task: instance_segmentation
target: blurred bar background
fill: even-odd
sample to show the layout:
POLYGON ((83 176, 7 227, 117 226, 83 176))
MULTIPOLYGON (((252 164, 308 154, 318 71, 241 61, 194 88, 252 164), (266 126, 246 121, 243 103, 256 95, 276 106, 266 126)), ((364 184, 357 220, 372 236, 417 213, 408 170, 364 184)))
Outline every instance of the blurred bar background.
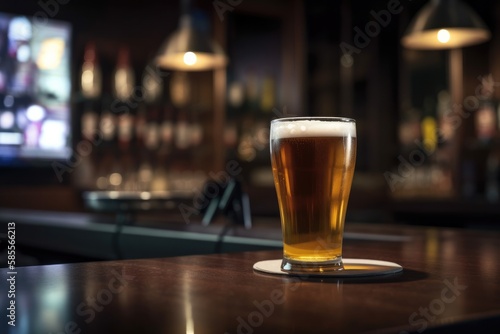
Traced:
POLYGON ((355 177, 346 221, 375 224, 407 224, 469 228, 499 229, 500 209, 500 81, 499 4, 491 1, 463 1, 483 22, 491 36, 478 44, 452 48, 423 50, 402 46, 401 41, 412 21, 429 2, 421 1, 234 0, 199 1, 82 1, 42 0, 30 2, 1 2, 0 7, 0 205, 3 221, 19 213, 41 210, 50 213, 99 214, 112 221, 118 212, 127 224, 186 225, 186 215, 199 225, 207 206, 195 207, 197 196, 206 196, 207 179, 224 180, 227 175, 237 177, 248 197, 254 222, 269 220, 274 223, 256 223, 253 230, 277 225, 279 214, 273 183, 269 155, 269 122, 274 118, 290 116, 343 116, 357 119, 358 151, 355 177), (193 70, 203 59, 201 53, 185 53, 179 67, 158 59, 171 38, 187 38, 186 26, 200 33, 203 43, 215 43, 222 59, 202 70, 193 70))

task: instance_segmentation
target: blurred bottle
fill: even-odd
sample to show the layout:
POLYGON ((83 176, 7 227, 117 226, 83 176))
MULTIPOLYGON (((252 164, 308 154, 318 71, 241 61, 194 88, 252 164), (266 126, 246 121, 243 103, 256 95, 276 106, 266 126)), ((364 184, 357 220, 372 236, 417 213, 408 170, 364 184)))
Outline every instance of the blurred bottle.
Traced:
POLYGON ((145 114, 144 126, 142 136, 143 149, 140 152, 140 164, 138 167, 137 176, 137 180, 140 190, 145 191, 151 191, 152 189, 154 174, 156 166, 159 143, 160 143, 160 134, 159 107, 150 105, 148 106, 144 106, 145 114))
POLYGON ((497 129, 496 101, 494 99, 495 86, 496 84, 491 74, 480 77, 481 81, 480 90, 478 96, 480 104, 474 115, 476 135, 480 142, 487 143, 491 142, 495 137, 497 129))
POLYGON ((159 119, 160 117, 159 107, 155 106, 149 106, 148 109, 147 119, 144 132, 144 140, 145 146, 148 150, 153 151, 157 150, 159 146, 160 142, 160 125, 161 123, 159 119))
POLYGON ((132 111, 131 112, 127 112, 118 116, 118 125, 117 129, 118 149, 114 151, 120 155, 115 161, 120 161, 116 171, 120 173, 122 177, 121 190, 133 190, 135 183, 135 173, 133 160, 134 160, 131 143, 132 143, 134 128, 134 117, 132 111))
POLYGON ((107 147, 113 146, 113 142, 116 138, 117 126, 117 118, 116 114, 111 111, 110 105, 109 101, 104 100, 103 103, 102 112, 100 116, 99 125, 100 134, 107 147))
POLYGON ((118 125, 117 130, 118 142, 119 148, 123 151, 129 150, 133 135, 134 118, 132 112, 128 112, 118 116, 118 125))
POLYGON ((129 49, 125 47, 121 47, 119 51, 118 56, 116 67, 113 74, 113 92, 114 96, 120 100, 125 101, 130 99, 133 93, 135 82, 135 77, 133 69, 130 63, 129 49))
POLYGON ((453 122, 452 113, 452 107, 450 94, 444 90, 438 93, 437 106, 436 106, 438 118, 439 133, 442 138, 440 138, 443 142, 452 140, 455 134, 456 126, 453 122))
POLYGON ((247 108, 246 106, 247 111, 254 112, 259 109, 259 87, 257 75, 253 69, 250 69, 246 75, 246 102, 247 108))
POLYGON ((95 104, 89 101, 86 101, 83 112, 81 119, 81 137, 88 142, 80 144, 81 145, 91 146, 91 151, 89 155, 82 158, 81 164, 77 169, 74 177, 75 183, 78 187, 88 189, 94 188, 95 175, 98 161, 98 146, 100 138, 98 136, 99 115, 97 113, 95 104))
POLYGON ((475 112, 474 116, 476 135, 478 139, 482 142, 488 142, 493 139, 496 133, 496 121, 495 108, 493 102, 489 100, 482 100, 479 107, 475 112))
POLYGON ((174 134, 174 110, 171 105, 167 105, 164 109, 163 117, 162 119, 160 132, 161 142, 161 149, 162 153, 166 154, 170 152, 172 148, 173 144, 174 134))
POLYGON ((160 102, 163 94, 164 87, 163 80, 155 68, 153 64, 149 64, 146 68, 143 73, 142 84, 144 97, 144 101, 148 104, 154 104, 160 102))
POLYGON ((80 79, 81 85, 82 95, 87 98, 96 98, 100 96, 102 92, 102 76, 100 67, 98 61, 97 57, 97 53, 95 43, 90 42, 85 46, 84 58, 84 62, 82 66, 80 79))
POLYGON ((228 103, 230 107, 236 110, 237 110, 241 107, 242 107, 245 101, 245 87, 243 83, 238 81, 233 81, 228 87, 228 103))
POLYGON ((99 120, 99 116, 95 108, 94 104, 90 102, 85 102, 84 109, 81 120, 81 132, 82 138, 87 139, 85 140, 93 141, 97 133, 99 120))
POLYGON ((169 189, 169 181, 168 174, 166 166, 166 158, 163 154, 157 157, 157 163, 152 177, 151 186, 151 191, 165 191, 169 189))
POLYGON ((112 87, 115 106, 120 106, 115 111, 119 110, 120 114, 115 114, 116 134, 116 145, 113 150, 114 160, 109 180, 110 185, 117 190, 132 190, 135 186, 135 176, 133 160, 134 160, 131 146, 134 134, 134 123, 136 116, 135 101, 131 101, 134 93, 135 79, 134 69, 131 65, 129 49, 126 46, 119 49, 116 66, 113 72, 112 81, 112 87))
POLYGON ((276 93, 275 80, 271 75, 267 75, 263 81, 262 85, 262 89, 260 102, 260 106, 261 110, 265 113, 271 113, 274 106, 276 106, 276 93))
MULTIPOLYGON (((81 94, 86 99, 83 104, 83 110, 80 121, 81 138, 86 140, 92 144, 92 151, 89 156, 84 157, 74 177, 75 184, 82 188, 91 189, 97 188, 104 189, 102 180, 98 181, 104 162, 103 128, 102 119, 102 106, 98 106, 97 99, 101 97, 102 91, 102 76, 100 67, 98 61, 96 47, 94 42, 88 42, 85 47, 80 75, 81 94)), ((104 123, 108 122, 105 119, 104 123)))
POLYGON ((421 130, 423 145, 428 153, 432 153, 436 150, 438 142, 437 133, 437 123, 434 108, 435 105, 432 98, 426 98, 424 102, 424 106, 423 115, 421 122, 421 130))
POLYGON ((131 143, 134 131, 134 122, 136 114, 135 101, 131 101, 134 88, 135 78, 133 70, 130 64, 128 49, 123 47, 119 52, 117 64, 113 76, 113 94, 116 100, 113 103, 114 111, 117 118, 117 136, 119 148, 122 152, 130 149, 130 143, 131 143))
POLYGON ((99 164, 99 171, 97 176, 98 180, 98 187, 102 189, 117 189, 116 185, 121 183, 120 176, 114 174, 116 169, 118 168, 117 163, 119 156, 117 141, 117 124, 118 120, 116 115, 112 112, 110 107, 111 105, 109 99, 103 99, 102 104, 102 108, 99 123, 99 133, 102 139, 101 150, 100 148, 101 158, 99 164))
POLYGON ((201 123, 196 119, 192 119, 194 120, 190 123, 189 131, 190 135, 190 144, 192 147, 196 147, 200 145, 202 143, 204 135, 203 127, 201 123))
POLYGON ((188 118, 187 111, 180 111, 179 113, 177 122, 175 130, 175 144, 176 148, 180 150, 184 150, 188 148, 191 144, 190 124, 188 118))

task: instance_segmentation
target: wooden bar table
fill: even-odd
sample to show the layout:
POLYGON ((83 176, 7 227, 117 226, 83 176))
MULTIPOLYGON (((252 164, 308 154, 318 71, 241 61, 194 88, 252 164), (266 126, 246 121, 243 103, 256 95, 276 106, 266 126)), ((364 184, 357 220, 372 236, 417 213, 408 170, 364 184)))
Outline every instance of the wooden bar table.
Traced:
POLYGON ((344 257, 382 260, 400 263, 404 268, 403 273, 369 278, 313 278, 269 275, 254 271, 252 267, 256 261, 281 258, 281 251, 271 251, 189 256, 180 257, 37 266, 16 268, 14 287, 7 267, 1 270, 1 333, 219 333, 383 333, 500 332, 500 233, 430 228, 369 226, 359 230, 349 226, 350 238, 344 241, 344 257), (15 326, 8 325, 10 298, 6 295, 13 287, 15 291, 15 326))

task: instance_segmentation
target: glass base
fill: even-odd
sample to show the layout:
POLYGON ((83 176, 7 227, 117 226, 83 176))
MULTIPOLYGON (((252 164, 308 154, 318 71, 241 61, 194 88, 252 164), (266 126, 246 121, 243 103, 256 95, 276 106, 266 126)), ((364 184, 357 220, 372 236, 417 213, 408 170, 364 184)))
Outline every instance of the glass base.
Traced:
POLYGON ((292 260, 284 258, 281 265, 281 270, 284 272, 300 274, 303 273, 320 273, 336 271, 340 271, 344 270, 342 258, 330 261, 314 262, 305 262, 292 260))

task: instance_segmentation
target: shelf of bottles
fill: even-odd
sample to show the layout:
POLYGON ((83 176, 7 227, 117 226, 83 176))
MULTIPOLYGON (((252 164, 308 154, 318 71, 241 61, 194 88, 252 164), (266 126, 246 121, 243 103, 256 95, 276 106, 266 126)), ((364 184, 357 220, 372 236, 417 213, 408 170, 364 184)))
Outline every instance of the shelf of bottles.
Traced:
POLYGON ((451 112, 451 102, 449 92, 441 91, 435 96, 427 96, 421 109, 413 108, 403 114, 399 126, 398 135, 401 152, 397 158, 396 166, 391 173, 384 174, 394 197, 440 197, 444 198, 454 196, 456 190, 453 183, 453 142, 455 135, 454 125, 449 116, 451 112))
POLYGON ((198 113, 190 107, 189 94, 189 83, 186 73, 170 73, 152 64, 146 65, 140 78, 136 78, 135 70, 131 65, 128 47, 119 49, 114 71, 106 78, 101 71, 98 54, 95 44, 89 42, 85 49, 83 62, 79 76, 80 91, 76 100, 75 107, 78 120, 75 142, 75 149, 82 157, 73 174, 74 183, 81 189, 89 190, 122 191, 168 191, 172 190, 187 191, 199 190, 206 180, 208 160, 211 152, 207 132, 210 122, 208 113, 198 113), (103 89, 107 82, 110 90, 103 89))
POLYGON ((401 153, 398 157, 397 166, 390 172, 384 174, 394 197, 463 198, 496 202, 500 201, 500 104, 494 98, 492 80, 485 77, 476 97, 470 96, 466 98, 463 106, 453 107, 448 91, 441 91, 434 97, 428 97, 422 110, 411 109, 403 115, 399 128, 399 138, 401 153))
POLYGON ((495 96, 495 88, 497 84, 491 74, 480 77, 481 82, 476 89, 475 96, 468 99, 475 104, 471 104, 467 114, 465 115, 470 117, 470 125, 465 134, 461 164, 463 185, 462 188, 462 195, 467 198, 479 198, 487 200, 489 202, 496 202, 500 201, 500 104, 498 100, 495 96))
POLYGON ((282 108, 278 109, 279 104, 278 99, 276 79, 273 75, 257 72, 249 68, 241 77, 228 80, 227 101, 227 112, 224 136, 224 142, 226 149, 226 158, 237 161, 241 164, 245 180, 255 186, 273 186, 269 152, 269 129, 271 120, 286 115, 282 108))

